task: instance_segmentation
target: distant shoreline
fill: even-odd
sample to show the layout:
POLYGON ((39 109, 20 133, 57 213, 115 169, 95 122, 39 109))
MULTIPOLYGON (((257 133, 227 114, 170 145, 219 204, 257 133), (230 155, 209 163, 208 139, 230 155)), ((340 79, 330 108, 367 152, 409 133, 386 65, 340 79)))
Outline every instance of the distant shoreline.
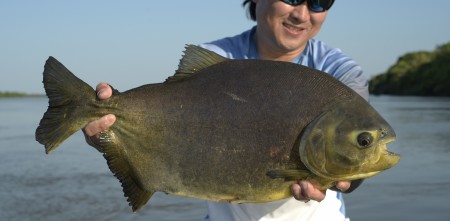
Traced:
POLYGON ((397 62, 393 65, 384 73, 374 77, 370 80, 369 87, 369 92, 373 94, 405 95, 412 96, 435 96, 450 97, 450 66, 449 62, 450 54, 450 41, 448 43, 438 46, 432 51, 420 51, 407 53, 398 58, 397 62))
POLYGON ((46 96, 43 94, 30 94, 18 92, 2 91, 0 91, 0 98, 11 98, 28 97, 41 97, 46 96))

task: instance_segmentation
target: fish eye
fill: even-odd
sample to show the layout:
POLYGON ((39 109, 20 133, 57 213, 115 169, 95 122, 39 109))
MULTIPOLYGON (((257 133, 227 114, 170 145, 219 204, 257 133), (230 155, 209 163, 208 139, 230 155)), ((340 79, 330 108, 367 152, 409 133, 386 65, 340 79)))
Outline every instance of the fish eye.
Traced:
POLYGON ((364 148, 369 146, 371 145, 373 141, 373 137, 370 133, 366 132, 362 132, 364 133, 359 134, 357 138, 357 141, 359 146, 364 148))

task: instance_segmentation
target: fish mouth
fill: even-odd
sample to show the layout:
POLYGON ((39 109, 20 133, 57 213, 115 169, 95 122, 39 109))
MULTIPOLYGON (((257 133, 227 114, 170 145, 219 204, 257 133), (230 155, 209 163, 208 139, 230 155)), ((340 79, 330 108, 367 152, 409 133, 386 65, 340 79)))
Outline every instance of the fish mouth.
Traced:
POLYGON ((386 154, 390 156, 401 156, 399 154, 386 150, 386 154))
POLYGON ((395 137, 390 137, 392 138, 386 138, 384 142, 382 144, 380 152, 381 155, 377 163, 376 164, 377 169, 373 168, 376 171, 380 171, 385 170, 392 167, 397 164, 400 160, 400 158, 401 158, 399 154, 392 152, 387 149, 387 144, 391 142, 396 140, 395 137))
POLYGON ((391 138, 384 139, 386 140, 381 144, 383 147, 383 151, 384 151, 386 155, 391 156, 395 156, 400 157, 400 155, 396 153, 389 151, 387 147, 388 146, 387 144, 392 142, 396 140, 396 138, 395 137, 391 137, 391 138))
POLYGON ((376 162, 372 162, 368 167, 366 164, 366 168, 358 174, 340 177, 341 180, 346 179, 352 180, 357 179, 367 178, 375 175, 383 171, 392 167, 397 164, 400 160, 400 155, 390 151, 388 151, 387 146, 387 144, 396 140, 394 136, 390 138, 385 138, 384 142, 380 143, 378 147, 379 148, 379 152, 377 153, 381 156, 380 157, 376 162))

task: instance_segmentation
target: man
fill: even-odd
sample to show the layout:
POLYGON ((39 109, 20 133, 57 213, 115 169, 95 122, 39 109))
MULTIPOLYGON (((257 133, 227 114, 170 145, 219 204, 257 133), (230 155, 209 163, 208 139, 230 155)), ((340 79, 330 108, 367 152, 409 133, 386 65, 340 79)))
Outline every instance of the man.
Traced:
MULTIPOLYGON (((252 20, 256 21, 257 25, 251 29, 237 36, 221 39, 201 46, 232 59, 258 59, 284 61, 296 63, 320 70, 328 73, 353 89, 363 97, 368 100, 368 86, 366 77, 362 73, 361 68, 351 59, 345 55, 338 49, 332 48, 320 41, 313 39, 320 30, 327 15, 327 11, 333 4, 335 0, 244 0, 243 6, 248 6, 249 14, 252 20)), ((345 220, 345 209, 342 198, 341 193, 329 190, 323 191, 315 188, 313 183, 306 181, 301 181, 291 186, 293 198, 269 203, 251 204, 233 204, 208 202, 209 213, 205 220, 217 221, 222 220, 345 220)), ((97 133, 108 129, 115 121, 115 115, 106 115, 100 119, 90 123, 85 127, 84 131, 88 141, 92 146, 95 142, 97 133)), ((344 192, 350 192, 359 185, 362 181, 343 181, 337 183, 335 189, 344 192)), ((111 96, 112 90, 107 84, 102 83, 97 86, 98 96, 101 100, 111 96)))

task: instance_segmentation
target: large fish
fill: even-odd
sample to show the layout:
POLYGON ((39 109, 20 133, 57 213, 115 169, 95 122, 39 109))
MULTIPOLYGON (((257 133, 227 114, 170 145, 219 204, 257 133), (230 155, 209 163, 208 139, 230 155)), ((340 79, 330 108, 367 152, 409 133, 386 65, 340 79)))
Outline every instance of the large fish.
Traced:
POLYGON ((36 140, 44 145, 48 154, 71 135, 82 128, 89 122, 109 113, 116 114, 117 120, 110 130, 101 133, 99 150, 104 156, 111 171, 122 183, 123 191, 134 211, 145 205, 155 191, 159 191, 171 194, 232 203, 273 201, 291 196, 290 187, 297 179, 315 179, 322 190, 331 187, 336 181, 361 179, 372 176, 395 165, 401 157, 386 150, 386 144, 396 138, 392 128, 366 101, 351 89, 325 73, 292 63, 260 60, 230 60, 202 48, 190 45, 186 49, 176 74, 162 83, 145 85, 122 93, 116 93, 108 100, 97 100, 95 90, 79 79, 54 58, 50 57, 45 64, 43 82, 49 101, 49 106, 36 131, 36 140))

